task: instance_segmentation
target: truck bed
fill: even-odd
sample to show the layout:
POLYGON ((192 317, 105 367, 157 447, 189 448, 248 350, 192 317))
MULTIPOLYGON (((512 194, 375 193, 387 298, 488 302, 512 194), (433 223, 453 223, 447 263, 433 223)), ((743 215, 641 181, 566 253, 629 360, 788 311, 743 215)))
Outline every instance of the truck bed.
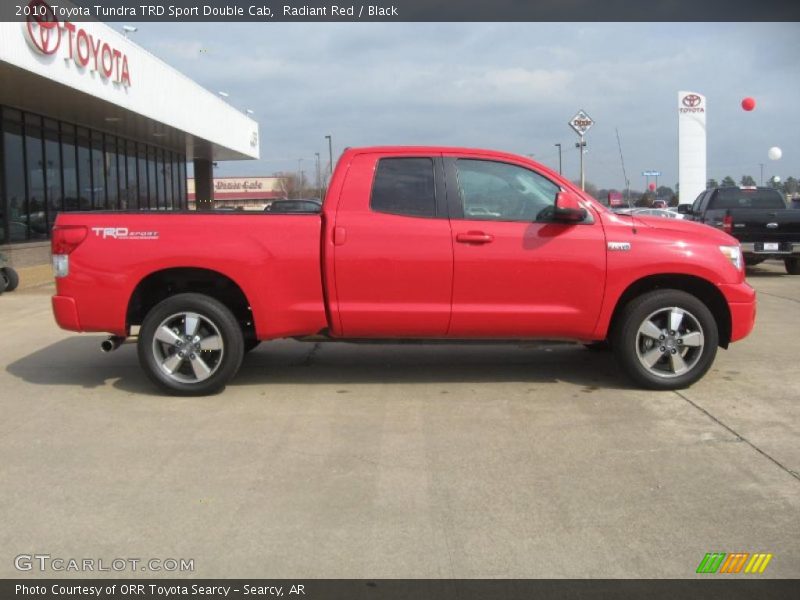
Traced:
POLYGON ((254 315, 271 315, 268 321, 255 320, 255 330, 260 339, 316 333, 327 326, 323 297, 320 255, 322 214, 279 214, 247 212, 95 212, 60 213, 56 222, 57 228, 86 227, 86 238, 70 255, 70 276, 57 279, 57 295, 82 298, 75 311, 80 331, 107 331, 119 335, 126 335, 129 302, 134 291, 147 276, 170 269, 178 269, 216 272, 239 283, 254 315), (96 294, 80 293, 88 287, 98 290, 96 294))

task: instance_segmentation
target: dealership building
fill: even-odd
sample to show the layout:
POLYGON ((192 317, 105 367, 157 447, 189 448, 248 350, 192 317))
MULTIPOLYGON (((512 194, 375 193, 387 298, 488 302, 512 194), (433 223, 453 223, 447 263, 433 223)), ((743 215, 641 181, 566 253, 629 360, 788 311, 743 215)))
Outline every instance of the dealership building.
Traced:
POLYGON ((256 121, 135 44, 111 26, 97 22, 39 21, 32 19, 27 22, 0 22, 0 250, 17 268, 48 263, 49 233, 57 212, 83 210, 184 210, 188 208, 187 162, 192 161, 197 208, 214 205, 213 163, 217 161, 259 159, 259 130, 256 121))

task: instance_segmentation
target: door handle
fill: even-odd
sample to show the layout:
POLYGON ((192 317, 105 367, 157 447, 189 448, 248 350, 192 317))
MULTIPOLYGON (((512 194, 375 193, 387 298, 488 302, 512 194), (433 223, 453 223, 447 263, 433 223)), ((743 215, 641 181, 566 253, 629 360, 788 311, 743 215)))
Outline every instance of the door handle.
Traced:
POLYGON ((494 238, 492 235, 481 231, 470 231, 465 233, 458 233, 456 236, 456 241, 460 243, 475 244, 482 244, 491 243, 494 238))

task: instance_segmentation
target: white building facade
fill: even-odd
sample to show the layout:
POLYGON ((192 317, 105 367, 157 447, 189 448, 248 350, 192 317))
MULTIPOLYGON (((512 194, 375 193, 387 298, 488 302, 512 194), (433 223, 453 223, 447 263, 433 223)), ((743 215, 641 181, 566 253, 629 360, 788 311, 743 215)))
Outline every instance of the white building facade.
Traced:
POLYGON ((0 248, 5 254, 20 255, 23 248, 44 247, 57 212, 83 210, 183 210, 187 208, 186 162, 193 161, 198 206, 213 200, 212 165, 215 161, 259 159, 259 127, 254 120, 137 45, 108 25, 96 22, 72 22, 33 17, 24 22, 0 22, 0 248))

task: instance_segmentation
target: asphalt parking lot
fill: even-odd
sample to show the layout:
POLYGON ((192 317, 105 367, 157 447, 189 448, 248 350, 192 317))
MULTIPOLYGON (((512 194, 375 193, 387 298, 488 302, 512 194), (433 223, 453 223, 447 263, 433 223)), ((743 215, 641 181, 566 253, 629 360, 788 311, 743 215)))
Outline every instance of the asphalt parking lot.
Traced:
MULTIPOLYGON (((312 344, 287 341, 265 344, 248 356, 237 379, 222 395, 194 400, 160 396, 139 369, 132 343, 107 356, 99 352, 100 335, 76 335, 57 329, 49 309, 50 285, 0 296, 0 415, 1 577, 32 576, 14 569, 15 555, 41 553, 64 558, 193 558, 194 573, 150 573, 146 576, 355 578, 612 577, 691 577, 706 552, 770 552, 774 557, 762 577, 800 577, 800 277, 787 276, 779 263, 757 266, 747 276, 760 293, 756 332, 719 354, 712 371, 690 390, 656 393, 631 388, 610 356, 571 345, 388 345, 312 344)), ((93 574, 46 572, 47 577, 93 574)))

